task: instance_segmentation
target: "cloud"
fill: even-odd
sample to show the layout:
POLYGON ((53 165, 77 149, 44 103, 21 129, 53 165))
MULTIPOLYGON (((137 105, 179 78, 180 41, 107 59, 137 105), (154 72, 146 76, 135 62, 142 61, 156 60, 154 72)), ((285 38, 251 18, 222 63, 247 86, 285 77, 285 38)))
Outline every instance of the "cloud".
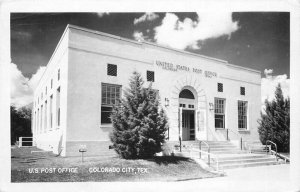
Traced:
POLYGON ((265 69, 264 72, 265 76, 269 76, 273 73, 273 69, 265 69))
POLYGON ((11 38, 14 40, 26 41, 25 42, 31 41, 32 37, 32 34, 28 32, 24 31, 16 31, 12 30, 11 33, 11 38))
POLYGON ((232 13, 228 13, 224 12, 217 13, 208 12, 206 13, 197 13, 198 17, 195 21, 189 18, 185 18, 182 23, 175 14, 171 13, 167 13, 163 19, 161 25, 154 28, 155 33, 154 38, 158 44, 163 44, 175 48, 180 49, 184 49, 188 47, 195 49, 199 49, 198 41, 205 40, 211 38, 216 38, 224 35, 228 35, 229 39, 231 34, 239 29, 238 22, 232 20, 232 13))
POLYGON ((11 104, 12 104, 18 108, 22 107, 27 105, 33 101, 33 91, 37 85, 39 80, 43 73, 46 67, 40 67, 37 71, 37 73, 33 75, 30 79, 23 76, 22 72, 18 69, 16 64, 12 63, 10 65, 10 76, 11 82, 10 80, 11 92, 11 104))
POLYGON ((146 13, 140 17, 139 18, 135 18, 134 21, 134 25, 138 25, 136 24, 147 21, 152 21, 160 17, 158 16, 160 15, 158 15, 154 13, 150 12, 151 13, 146 13))
POLYGON ((273 70, 274 69, 266 69, 264 70, 266 77, 261 79, 261 100, 263 105, 266 98, 268 101, 272 101, 275 97, 275 91, 278 84, 280 83, 283 94, 286 99, 290 94, 290 79, 288 79, 286 74, 276 76, 272 76, 273 70))
POLYGON ((31 79, 29 81, 29 85, 32 89, 33 91, 37 86, 38 84, 40 79, 42 76, 46 68, 45 66, 41 66, 41 68, 40 66, 36 73, 32 75, 31 79))
POLYGON ((105 15, 109 15, 109 12, 97 12, 97 14, 96 12, 97 16, 101 18, 102 17, 105 15))
POLYGON ((140 41, 144 41, 145 39, 145 37, 142 32, 136 31, 135 30, 133 36, 135 40, 140 41))

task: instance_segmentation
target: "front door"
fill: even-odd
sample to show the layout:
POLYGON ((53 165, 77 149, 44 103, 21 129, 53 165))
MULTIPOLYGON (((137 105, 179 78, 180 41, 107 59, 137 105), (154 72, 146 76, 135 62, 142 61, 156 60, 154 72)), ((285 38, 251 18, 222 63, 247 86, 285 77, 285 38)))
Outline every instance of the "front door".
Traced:
POLYGON ((194 110, 182 110, 182 140, 195 140, 195 114, 194 110))

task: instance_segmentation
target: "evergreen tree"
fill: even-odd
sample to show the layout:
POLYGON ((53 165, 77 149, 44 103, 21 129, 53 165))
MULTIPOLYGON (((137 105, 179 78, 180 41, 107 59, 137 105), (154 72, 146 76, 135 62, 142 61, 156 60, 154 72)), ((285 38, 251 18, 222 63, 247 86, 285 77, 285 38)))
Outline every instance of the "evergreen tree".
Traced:
POLYGON ((10 107, 11 121, 11 144, 13 145, 17 141, 19 137, 30 137, 32 136, 31 129, 31 110, 24 107, 19 109, 15 109, 17 108, 13 106, 10 107))
POLYGON ((113 144, 115 150, 122 158, 129 159, 141 159, 153 157, 155 153, 162 151, 162 144, 165 139, 165 133, 168 127, 166 115, 162 109, 159 109, 159 99, 158 92, 153 90, 150 85, 148 88, 143 88, 144 83, 139 73, 133 71, 133 75, 130 79, 129 86, 124 92, 124 98, 119 100, 119 101, 113 108, 111 118, 113 126, 113 130, 110 138, 113 144))
POLYGON ((258 130, 261 143, 265 144, 267 140, 270 140, 277 144, 278 151, 283 152, 289 152, 290 126, 290 98, 284 98, 280 84, 276 87, 275 95, 275 99, 270 102, 265 99, 265 113, 261 113, 261 118, 262 119, 258 120, 259 125, 258 130))

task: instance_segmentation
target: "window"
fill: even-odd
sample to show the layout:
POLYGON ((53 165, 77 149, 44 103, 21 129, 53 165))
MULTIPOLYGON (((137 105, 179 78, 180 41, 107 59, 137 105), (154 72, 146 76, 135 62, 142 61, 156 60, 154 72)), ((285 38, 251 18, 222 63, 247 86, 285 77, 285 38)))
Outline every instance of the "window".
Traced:
POLYGON ((218 83, 218 92, 223 92, 223 84, 222 83, 218 83))
POLYGON ((36 125, 37 119, 37 115, 35 110, 34 117, 34 132, 36 135, 37 129, 37 123, 36 125))
POLYGON ((37 133, 39 133, 40 126, 39 121, 40 116, 39 118, 40 114, 40 112, 38 108, 37 120, 36 118, 37 124, 36 122, 37 133))
POLYGON ((194 108, 194 105, 190 105, 189 103, 188 108, 194 108))
POLYGON ((57 116, 56 120, 56 124, 58 129, 60 125, 60 86, 57 90, 56 101, 56 108, 57 115, 56 118, 57 116))
POLYGON ((241 129, 247 129, 247 110, 248 102, 246 101, 238 101, 238 128, 241 129))
POLYGON ((240 93, 241 95, 245 95, 245 87, 240 87, 240 93))
POLYGON ((112 76, 117 76, 117 65, 112 64, 108 64, 107 67, 107 75, 112 76))
POLYGON ((154 82, 155 78, 154 75, 154 71, 147 71, 147 81, 149 81, 154 82))
POLYGON ((45 102, 45 110, 44 123, 44 132, 46 132, 48 126, 47 125, 47 99, 45 102))
POLYGON ((121 86, 119 85, 108 84, 102 83, 101 89, 102 93, 102 97, 101 112, 101 124, 107 124, 111 123, 110 116, 112 110, 112 106, 118 102, 118 100, 120 97, 121 86))
POLYGON ((40 133, 42 133, 43 127, 43 105, 41 105, 40 118, 40 133))
POLYGON ((225 128, 225 99, 217 98, 215 98, 215 105, 214 103, 215 109, 215 128, 225 128))
POLYGON ((58 80, 60 80, 60 69, 58 69, 58 80))
POLYGON ((53 95, 51 95, 50 98, 50 107, 49 105, 50 109, 50 129, 52 129, 53 125, 53 95))
POLYGON ((186 89, 185 89, 181 91, 179 95, 179 98, 194 99, 195 99, 193 94, 190 90, 186 89))
POLYGON ((185 108, 186 106, 186 104, 180 104, 180 108, 181 107, 185 108))

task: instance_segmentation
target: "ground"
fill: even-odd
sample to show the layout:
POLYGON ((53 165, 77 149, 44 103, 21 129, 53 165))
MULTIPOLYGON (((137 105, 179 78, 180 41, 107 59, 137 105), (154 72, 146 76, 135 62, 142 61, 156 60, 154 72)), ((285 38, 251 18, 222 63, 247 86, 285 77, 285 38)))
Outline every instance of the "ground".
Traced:
POLYGON ((31 151, 40 151, 35 148, 24 148, 12 147, 11 151, 12 156, 11 161, 11 182, 70 182, 74 181, 78 182, 83 181, 173 181, 217 177, 219 175, 206 171, 192 159, 181 157, 173 157, 169 156, 163 157, 157 157, 147 160, 127 160, 116 157, 109 158, 97 157, 85 157, 83 162, 81 162, 81 157, 58 157, 50 153, 31 153, 31 151))

